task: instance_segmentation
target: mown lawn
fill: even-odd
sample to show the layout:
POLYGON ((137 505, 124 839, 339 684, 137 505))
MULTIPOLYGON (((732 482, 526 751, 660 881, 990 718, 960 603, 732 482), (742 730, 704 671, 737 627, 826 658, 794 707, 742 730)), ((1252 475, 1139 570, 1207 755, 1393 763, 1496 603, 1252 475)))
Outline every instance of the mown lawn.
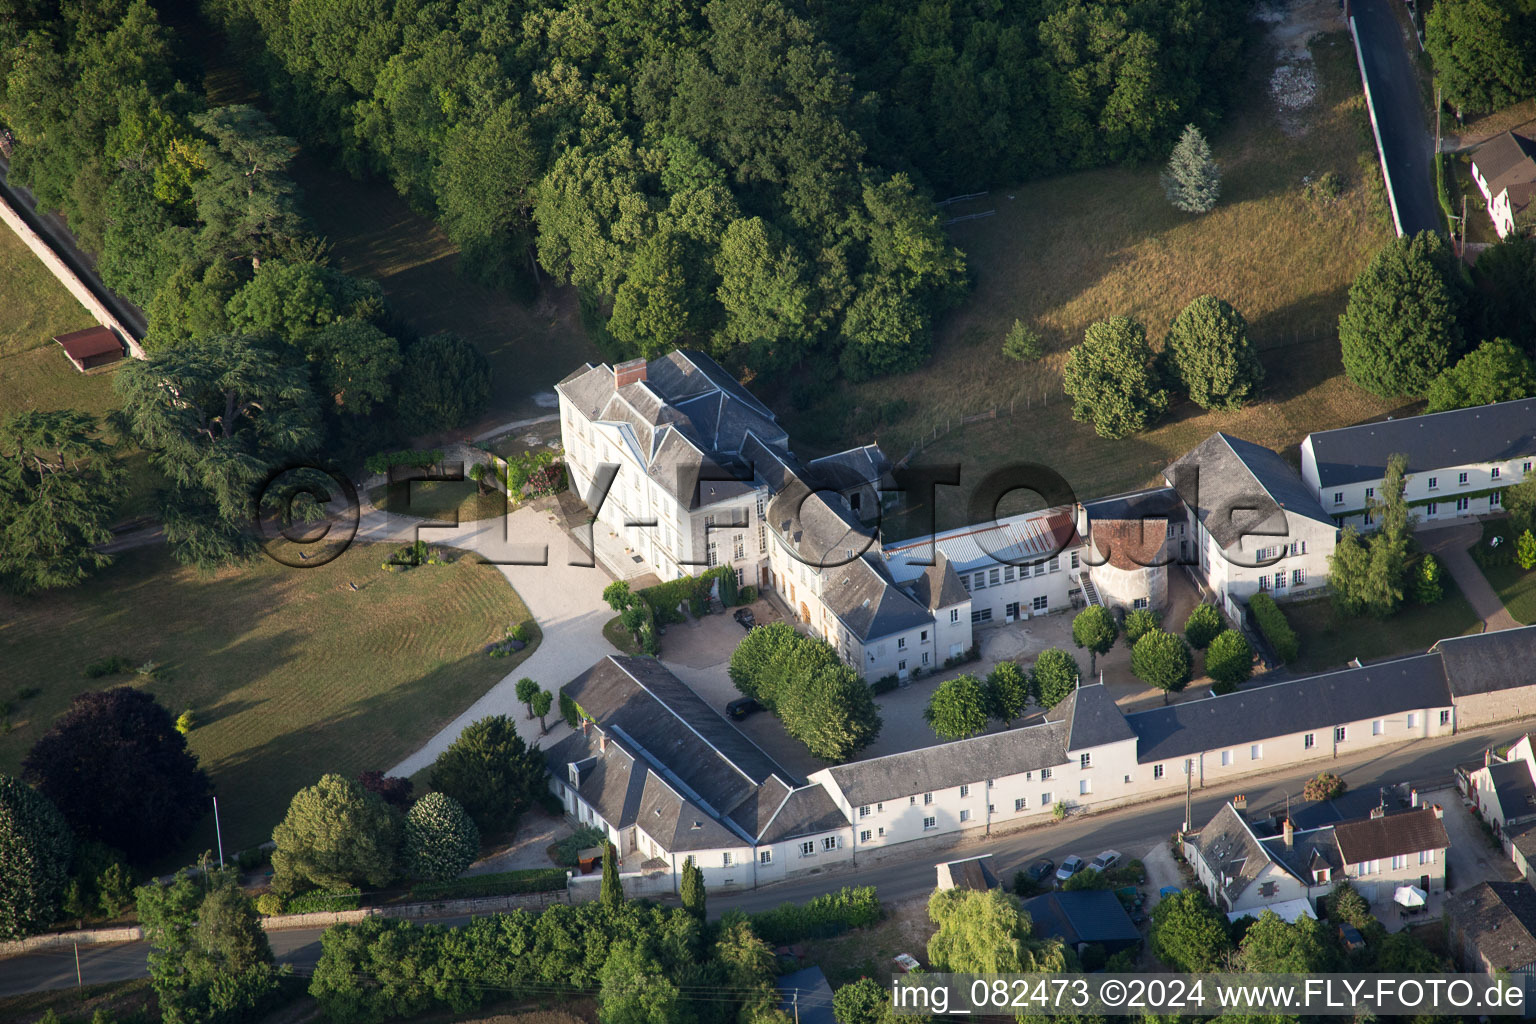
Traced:
POLYGON ((493 489, 481 494, 476 482, 465 480, 461 481, 419 482, 411 484, 406 499, 401 502, 402 507, 396 508, 388 501, 388 487, 382 485, 369 490, 367 499, 379 509, 435 521, 465 523, 507 514, 510 508, 507 498, 502 492, 493 489))
MULTIPOLYGON (((974 271, 976 289, 938 328, 933 360, 915 373, 843 389, 802 411, 778 401, 794 435, 827 450, 874 438, 897 459, 916 441, 940 435, 921 461, 962 462, 962 485, 1009 461, 1041 461, 1062 473, 1082 497, 1093 497, 1148 485, 1168 462, 1217 429, 1280 449, 1295 444, 1309 431, 1348 424, 1400 410, 1352 386, 1342 375, 1335 325, 1350 281, 1391 234, 1353 53, 1346 34, 1318 36, 1312 48, 1320 87, 1297 136, 1280 128, 1269 93, 1270 59, 1256 60, 1245 106, 1233 112, 1212 142, 1223 171, 1223 201, 1209 214, 1193 217, 1172 209, 1160 190, 1157 167, 1102 169, 994 190, 982 199, 944 208, 951 217, 995 208, 995 216, 954 224, 949 231, 974 271), (1058 378, 1065 353, 1092 321, 1123 312, 1143 320, 1156 348, 1179 309, 1203 292, 1222 296, 1245 314, 1266 367, 1268 382, 1259 401, 1238 413, 1208 414, 1184 402, 1145 434, 1110 443, 1071 418, 1058 378), (1001 340, 1016 317, 1036 326, 1047 342, 1047 355, 1036 364, 1017 364, 1000 355, 1001 340), (1341 178, 1344 191, 1331 203, 1305 197, 1304 179, 1330 171, 1341 178), (962 418, 996 409, 1002 415, 960 428, 962 418)), ((958 501, 939 510, 943 522, 964 522, 958 501)))
POLYGON ((1304 673, 1343 668, 1353 658, 1369 661, 1424 652, 1439 639, 1479 632, 1483 624, 1449 576, 1444 578, 1445 592, 1441 601, 1431 606, 1406 603, 1396 614, 1384 620, 1341 615, 1327 597, 1284 603, 1281 607, 1300 640, 1299 662, 1291 667, 1304 673))
POLYGON ((1483 568, 1483 573, 1500 598, 1509 614, 1520 623, 1528 625, 1536 622, 1536 570, 1523 570, 1514 564, 1483 568))
MULTIPOLYGON (((510 658, 489 659, 480 650, 529 613, 497 568, 465 558, 446 566, 426 566, 394 574, 380 569, 392 547, 360 543, 326 566, 298 571, 261 557, 243 569, 204 575, 173 563, 162 546, 125 553, 109 568, 80 588, 24 598, 0 597, 0 699, 12 702, 8 730, 0 734, 0 772, 15 773, 28 749, 78 692, 124 684, 147 688, 174 714, 191 706, 199 722, 188 739, 216 784, 227 852, 265 841, 295 792, 324 773, 387 769, 417 748, 532 652, 536 643, 510 658), (113 654, 163 666, 153 679, 132 675, 86 680, 85 665, 113 654), (18 701, 17 691, 40 687, 38 695, 18 701)), ((188 843, 188 857, 213 844, 211 815, 188 843)))

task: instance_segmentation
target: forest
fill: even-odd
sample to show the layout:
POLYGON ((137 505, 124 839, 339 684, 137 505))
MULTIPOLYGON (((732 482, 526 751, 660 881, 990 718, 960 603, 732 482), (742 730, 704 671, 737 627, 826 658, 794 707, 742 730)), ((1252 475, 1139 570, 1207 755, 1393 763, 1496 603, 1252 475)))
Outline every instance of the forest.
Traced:
MULTIPOLYGON (((149 310, 158 347, 227 328, 229 301, 263 259, 323 264, 323 246, 306 233, 285 168, 292 137, 355 175, 384 175, 413 206, 436 217, 460 248, 466 273, 528 294, 542 275, 579 288, 589 327, 616 357, 698 346, 748 375, 801 367, 858 379, 914 368, 928 355, 933 318, 966 293, 965 257, 946 239, 934 199, 1070 169, 1162 159, 1186 122, 1212 128, 1224 109, 1244 46, 1246 5, 1207 0, 1054 0, 846 3, 737 0, 649 5, 583 0, 488 3, 483 0, 352 0, 295 6, 278 0, 206 0, 201 13, 226 32, 266 110, 210 112, 154 5, 141 0, 0 0, 0 118, 18 137, 13 176, 66 215, 110 283, 149 310)), ((383 315, 362 290, 323 274, 304 288, 328 295, 320 314, 383 315)))

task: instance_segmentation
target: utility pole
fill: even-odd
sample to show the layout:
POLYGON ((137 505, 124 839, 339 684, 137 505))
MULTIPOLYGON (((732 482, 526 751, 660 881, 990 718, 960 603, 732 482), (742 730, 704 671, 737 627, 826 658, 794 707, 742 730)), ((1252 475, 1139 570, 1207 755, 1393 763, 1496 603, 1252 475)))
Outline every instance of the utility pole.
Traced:
POLYGON ((77 992, 83 989, 83 980, 79 956, 78 941, 74 941, 74 952, 75 964, 77 972, 77 992))
POLYGON ((1186 790, 1184 832, 1192 831, 1192 786, 1193 766, 1192 761, 1186 759, 1186 790))
POLYGON ((218 810, 217 798, 215 795, 212 799, 216 828, 216 838, 218 849, 219 861, 221 869, 224 867, 224 857, 222 849, 222 840, 221 829, 218 810))

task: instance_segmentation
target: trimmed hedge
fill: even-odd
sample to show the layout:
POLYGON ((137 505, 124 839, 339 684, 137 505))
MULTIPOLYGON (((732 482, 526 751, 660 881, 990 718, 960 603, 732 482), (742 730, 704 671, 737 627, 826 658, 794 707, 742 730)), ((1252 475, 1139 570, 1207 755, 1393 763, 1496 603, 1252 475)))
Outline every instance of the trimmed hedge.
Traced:
POLYGON ((410 891, 411 897, 425 900, 462 899, 564 890, 567 882, 566 871, 561 868, 519 870, 473 876, 442 883, 426 883, 413 886, 410 891))
POLYGON ((1283 613, 1268 594, 1258 592, 1249 599, 1248 606, 1260 631, 1282 662, 1293 662, 1297 656, 1299 649, 1298 638, 1283 613))
POLYGON ((750 922, 757 935, 770 946, 782 945, 807 939, 832 937, 852 928, 866 927, 877 923, 881 916, 881 906, 874 886, 845 887, 839 891, 818 896, 806 904, 786 904, 772 910, 750 915, 750 922))
POLYGON ((318 889, 305 892, 284 900, 282 906, 282 914, 299 914, 356 910, 361 908, 361 890, 355 889, 331 890, 318 889))

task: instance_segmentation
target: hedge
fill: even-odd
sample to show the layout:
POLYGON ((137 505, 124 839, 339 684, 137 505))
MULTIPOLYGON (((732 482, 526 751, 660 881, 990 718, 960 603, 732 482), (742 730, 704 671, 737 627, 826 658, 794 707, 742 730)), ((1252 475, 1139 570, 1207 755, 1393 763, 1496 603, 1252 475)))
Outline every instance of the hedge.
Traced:
POLYGON ((411 887, 410 897, 424 900, 461 899, 564 890, 567 883, 566 871, 560 867, 511 871, 467 877, 441 883, 424 883, 411 887))
POLYGON ((440 450, 425 451, 407 450, 392 452, 379 452, 365 458, 365 469, 372 474, 385 474, 390 468, 401 465, 414 468, 428 468, 441 462, 443 455, 440 450))
POLYGON ((347 911, 361 909, 361 890, 355 889, 331 890, 317 889, 299 894, 283 901, 282 914, 298 914, 347 911))
POLYGON ((1261 633, 1282 662, 1293 662, 1297 656, 1299 648, 1298 638, 1282 612, 1269 595, 1261 592, 1253 595, 1247 604, 1261 633))
POLYGON ((715 580, 719 578, 721 602, 727 606, 743 602, 736 582, 734 570, 728 566, 718 566, 697 576, 685 576, 649 587, 636 592, 652 612, 657 623, 664 624, 680 623, 684 620, 677 610, 680 604, 687 602, 696 616, 706 613, 708 599, 715 580))
POLYGON ((845 887, 839 891, 818 896, 806 904, 786 904, 772 910, 751 915, 750 920, 754 931, 767 945, 776 946, 809 939, 835 936, 851 928, 867 927, 878 922, 881 915, 881 906, 874 886, 845 887))

